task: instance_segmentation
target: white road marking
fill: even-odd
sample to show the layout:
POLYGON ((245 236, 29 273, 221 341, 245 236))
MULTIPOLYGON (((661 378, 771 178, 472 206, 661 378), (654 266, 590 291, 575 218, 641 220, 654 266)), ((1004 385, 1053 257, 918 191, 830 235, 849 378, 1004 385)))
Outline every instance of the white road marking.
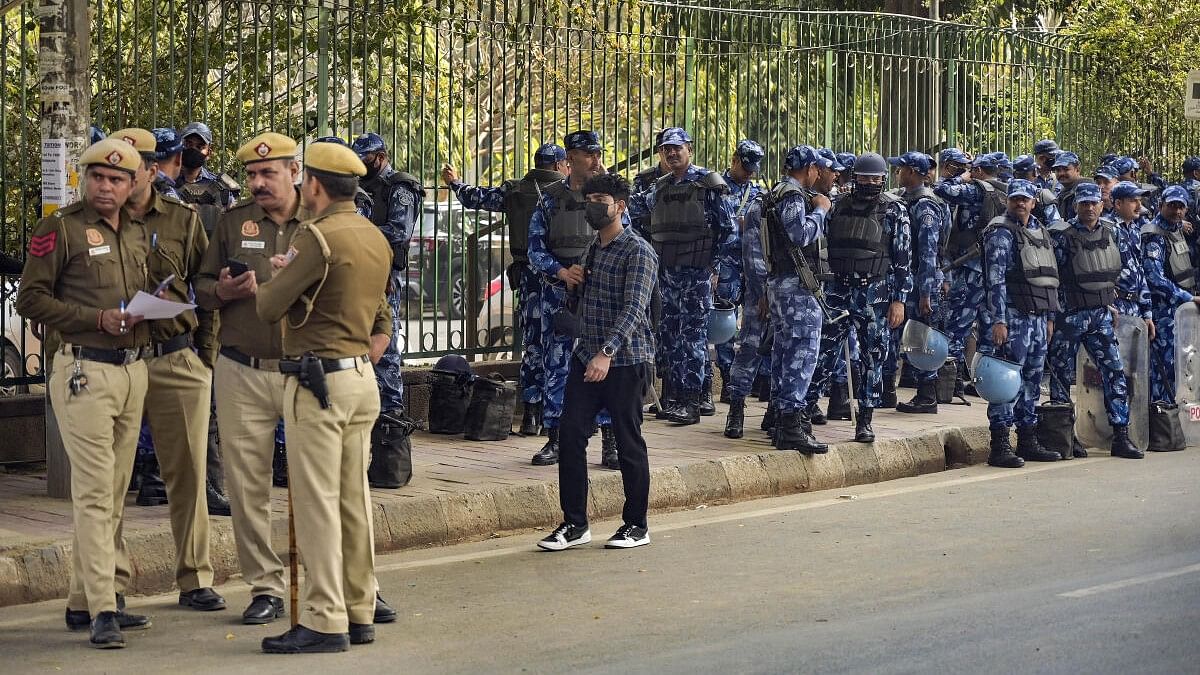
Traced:
POLYGON ((1122 589, 1127 587, 1149 583, 1200 571, 1200 564, 1195 564, 1173 570, 1143 575, 1059 594, 1058 597, 1067 598, 1079 598, 1122 589))

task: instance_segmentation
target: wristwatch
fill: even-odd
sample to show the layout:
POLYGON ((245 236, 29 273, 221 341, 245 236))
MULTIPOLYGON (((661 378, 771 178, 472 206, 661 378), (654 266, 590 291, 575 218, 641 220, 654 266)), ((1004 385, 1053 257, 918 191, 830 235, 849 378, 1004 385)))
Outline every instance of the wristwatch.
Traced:
POLYGON ((616 351, 615 349, 608 345, 602 346, 601 353, 605 356, 611 358, 615 357, 616 351))

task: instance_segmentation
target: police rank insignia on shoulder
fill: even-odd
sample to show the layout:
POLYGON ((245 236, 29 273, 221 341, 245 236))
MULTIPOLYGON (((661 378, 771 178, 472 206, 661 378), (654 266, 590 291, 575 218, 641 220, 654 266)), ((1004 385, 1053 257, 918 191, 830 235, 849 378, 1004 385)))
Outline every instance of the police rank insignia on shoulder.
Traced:
POLYGON ((243 222, 241 229, 242 236, 247 237, 257 237, 260 233, 260 229, 258 223, 252 220, 248 220, 243 222))
POLYGON ((56 247, 58 231, 51 231, 45 234, 30 237, 29 250, 30 255, 37 257, 42 257, 54 251, 56 247))

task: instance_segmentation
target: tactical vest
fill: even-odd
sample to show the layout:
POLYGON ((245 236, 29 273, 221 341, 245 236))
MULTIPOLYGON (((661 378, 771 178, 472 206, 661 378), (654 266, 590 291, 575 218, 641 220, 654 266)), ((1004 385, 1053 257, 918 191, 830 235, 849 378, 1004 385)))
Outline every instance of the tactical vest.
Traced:
MULTIPOLYGON (((949 221, 950 213, 946 202, 936 195, 930 187, 923 186, 915 190, 900 189, 895 195, 905 203, 910 215, 910 224, 911 238, 914 250, 918 248, 919 230, 919 224, 913 216, 917 204, 922 200, 928 200, 934 204, 939 215, 940 220, 938 234, 938 240, 936 248, 940 255, 944 253, 952 228, 949 221)), ((918 267, 920 263, 918 255, 914 255, 914 273, 921 273, 918 267)))
POLYGON ((663 175, 655 184, 655 204, 650 216, 649 234, 651 243, 659 257, 660 265, 664 267, 683 267, 706 268, 711 265, 714 255, 714 234, 705 217, 705 200, 708 189, 727 189, 721 175, 710 171, 698 180, 674 183, 674 174, 663 175))
POLYGON ((176 191, 183 202, 193 205, 202 224, 207 234, 211 237, 214 228, 227 203, 224 199, 226 192, 217 181, 197 181, 184 183, 176 187, 176 191))
POLYGON ((1014 254, 1016 265, 1010 265, 1006 272, 1007 304, 1025 313, 1059 311, 1057 290, 1059 286, 1058 270, 1052 242, 1048 229, 1042 228, 1032 230, 1008 219, 1006 215, 992 220, 989 226, 1007 229, 1013 237, 1015 247, 1014 254))
POLYGON ((991 178, 984 180, 971 180, 981 192, 980 211, 972 226, 963 228, 951 226, 944 249, 945 258, 949 261, 958 259, 976 245, 981 243, 981 234, 984 228, 997 217, 1003 216, 1006 210, 1007 186, 997 178, 991 178))
POLYGON ((1072 309, 1100 308, 1112 304, 1116 298, 1116 285, 1123 267, 1113 224, 1102 220, 1094 230, 1085 231, 1073 226, 1063 233, 1070 251, 1071 264, 1060 271, 1066 304, 1072 309))
POLYGON ((514 261, 526 261, 528 256, 528 235, 529 223, 540 201, 543 191, 551 185, 562 181, 566 176, 556 171, 541 169, 532 169, 521 180, 512 182, 505 194, 503 207, 506 218, 510 251, 514 261))
POLYGON ((389 211, 394 190, 399 186, 410 191, 414 196, 412 219, 415 223, 420 214, 426 191, 418 178, 405 172, 395 171, 383 177, 377 176, 372 179, 361 181, 361 185, 370 195, 373 205, 371 213, 371 221, 378 227, 382 227, 389 222, 389 211))
MULTIPOLYGON (((811 202, 812 192, 789 181, 781 181, 768 192, 763 205, 764 226, 760 229, 760 236, 763 241, 763 250, 769 264, 771 276, 796 275, 797 269, 790 252, 794 244, 786 232, 786 228, 779 215, 778 205, 792 195, 800 194, 804 195, 806 211, 811 211, 812 206, 811 202)), ((810 269, 816 274, 819 279, 830 276, 823 237, 819 237, 801 249, 810 269)))
POLYGON ((1057 206, 1057 198, 1051 190, 1044 188, 1038 190, 1034 214, 1043 224, 1049 222, 1048 212, 1049 206, 1057 206))
POLYGON ((571 190, 565 183, 560 181, 547 187, 544 192, 554 200, 554 205, 549 215, 547 247, 560 264, 566 266, 578 263, 596 235, 594 230, 587 224, 585 217, 585 202, 581 193, 571 190))
POLYGON ((1093 183, 1092 180, 1081 179, 1068 187, 1064 187, 1057 197, 1057 202, 1060 207, 1060 216, 1064 219, 1070 219, 1075 217, 1074 205, 1076 188, 1081 184, 1086 183, 1093 183))
POLYGON ((1190 248, 1182 231, 1178 229, 1172 232, 1164 229, 1152 222, 1143 226, 1140 234, 1143 248, 1151 235, 1156 235, 1161 237, 1165 240, 1168 256, 1165 262, 1165 270, 1175 284, 1184 289, 1191 290, 1196 287, 1195 272, 1190 253, 1190 248))
POLYGON ((851 196, 837 201, 827 222, 827 243, 829 268, 834 276, 845 277, 856 275, 872 279, 883 278, 890 266, 890 246, 884 226, 885 215, 889 204, 896 202, 894 197, 885 193, 872 202, 863 203, 851 196))

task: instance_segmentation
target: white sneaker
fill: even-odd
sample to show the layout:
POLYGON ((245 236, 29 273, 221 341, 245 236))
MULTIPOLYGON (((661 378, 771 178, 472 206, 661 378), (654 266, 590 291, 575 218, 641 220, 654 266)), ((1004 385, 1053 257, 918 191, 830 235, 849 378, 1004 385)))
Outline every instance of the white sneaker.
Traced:
POLYGON ((605 544, 605 548, 633 548, 649 544, 650 540, 647 528, 635 525, 624 524, 617 531, 605 544))
POLYGON ((586 526, 577 526, 563 522, 551 534, 539 541, 537 545, 544 550, 555 551, 564 550, 574 546, 587 544, 591 542, 590 529, 586 526))

